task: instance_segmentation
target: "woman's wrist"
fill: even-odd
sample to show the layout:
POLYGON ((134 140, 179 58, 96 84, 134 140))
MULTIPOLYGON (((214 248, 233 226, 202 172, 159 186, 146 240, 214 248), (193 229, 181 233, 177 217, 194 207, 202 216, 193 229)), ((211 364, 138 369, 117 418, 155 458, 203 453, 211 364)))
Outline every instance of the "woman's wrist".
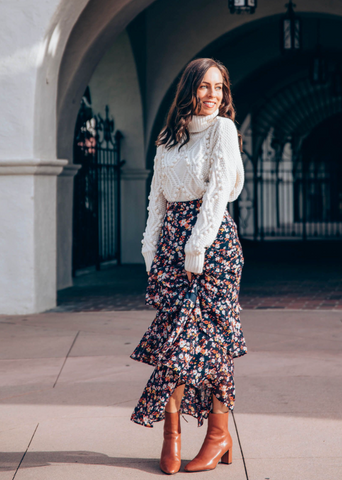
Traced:
POLYGON ((203 272, 204 260, 205 254, 203 253, 194 255, 189 252, 185 254, 185 270, 189 272, 197 274, 201 274, 203 272))
POLYGON ((142 252, 143 257, 144 257, 146 269, 147 273, 149 273, 155 255, 155 251, 148 251, 146 252, 142 252))

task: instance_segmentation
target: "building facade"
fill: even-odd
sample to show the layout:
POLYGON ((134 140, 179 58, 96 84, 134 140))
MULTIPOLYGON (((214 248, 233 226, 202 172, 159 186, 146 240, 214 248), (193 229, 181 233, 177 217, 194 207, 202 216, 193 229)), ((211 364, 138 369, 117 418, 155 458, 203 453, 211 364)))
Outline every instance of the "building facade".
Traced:
POLYGON ((120 214, 121 262, 126 263, 142 263, 141 240, 146 218, 146 205, 155 149, 154 142, 162 126, 180 75, 185 65, 194 57, 205 56, 221 60, 230 72, 239 128, 244 137, 246 187, 236 206, 230 206, 243 236, 256 240, 279 237, 290 238, 338 237, 341 232, 342 192, 337 180, 342 171, 339 132, 342 108, 341 65, 342 38, 339 33, 342 23, 342 1, 298 0, 295 12, 301 22, 300 49, 290 56, 281 50, 285 9, 283 0, 260 0, 254 14, 231 14, 225 0, 171 0, 47 0, 43 2, 21 0, 1 6, 2 29, 0 35, 0 92, 2 100, 0 166, 0 314, 25 314, 44 311, 56 305, 56 291, 72 285, 72 266, 74 179, 81 166, 75 162, 75 127, 82 99, 88 87, 92 111, 104 115, 106 105, 114 121, 113 134, 118 129, 122 134, 121 157, 125 162, 121 169, 120 214))

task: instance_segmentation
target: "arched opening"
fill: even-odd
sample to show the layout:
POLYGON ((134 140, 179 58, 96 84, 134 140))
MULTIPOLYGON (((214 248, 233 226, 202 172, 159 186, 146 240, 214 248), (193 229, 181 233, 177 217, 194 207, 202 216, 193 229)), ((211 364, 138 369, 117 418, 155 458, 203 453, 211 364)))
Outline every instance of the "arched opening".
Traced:
MULTIPOLYGON (((145 170, 143 156, 144 146, 141 101, 135 63, 128 33, 127 26, 151 1, 135 3, 128 1, 116 2, 109 6, 103 2, 89 1, 76 22, 69 36, 61 62, 58 77, 57 112, 57 155, 69 159, 69 165, 58 179, 58 197, 59 201, 57 237, 57 288, 61 289, 72 285, 72 245, 73 177, 79 169, 74 166, 73 152, 75 125, 82 97, 89 84, 92 95, 94 113, 104 114, 106 104, 112 105, 111 113, 114 114, 116 128, 125 131, 128 123, 131 137, 124 142, 122 155, 129 159, 128 170, 122 176, 123 180, 122 195, 126 200, 122 205, 122 218, 127 220, 137 204, 142 206, 138 199, 145 196, 145 182, 148 174, 145 170), (112 70, 107 71, 109 65, 117 69, 114 76, 112 70), (119 91, 119 95, 114 102, 115 91, 119 91), (137 153, 138 148, 142 154, 140 159, 137 153), (139 180, 138 185, 133 180, 139 180)), ((121 227, 122 237, 121 242, 126 245, 121 260, 136 262, 139 254, 139 236, 143 230, 144 214, 137 215, 136 222, 125 222, 121 227)), ((94 259, 98 253, 93 253, 88 256, 94 259)), ((103 217, 112 213, 105 211, 103 217)), ((103 204, 101 199, 98 204, 103 204)))
MULTIPOLYGON (((235 208, 235 219, 239 225, 241 236, 247 239, 284 238, 291 239, 323 238, 327 239, 340 238, 342 225, 338 223, 317 224, 307 223, 305 209, 308 202, 306 184, 312 182, 297 161, 301 153, 302 142, 321 122, 342 110, 341 90, 334 92, 333 77, 339 70, 342 45, 334 40, 342 22, 338 16, 318 16, 314 13, 305 13, 302 17, 305 34, 303 50, 295 55, 285 57, 280 55, 276 45, 268 45, 279 33, 279 15, 264 18, 230 31, 198 53, 195 57, 208 56, 218 59, 228 66, 231 76, 233 97, 237 112, 237 122, 245 138, 245 159, 246 179, 245 188, 235 208), (320 26, 321 42, 328 71, 328 80, 323 84, 313 84, 310 80, 310 64, 315 53, 317 22, 320 26), (297 193, 304 189, 305 195, 297 193), (299 210, 299 198, 302 205, 299 210)), ((151 166, 153 162, 154 140, 162 125, 175 92, 179 74, 163 100, 154 124, 147 157, 147 165, 151 166)), ((322 182, 329 182, 326 177, 322 182)))
POLYGON ((91 119, 84 117, 86 99, 83 97, 78 117, 82 124, 76 127, 74 138, 87 136, 87 140, 74 142, 74 162, 83 165, 75 179, 74 203, 73 254, 73 270, 75 274, 78 269, 95 266, 99 269, 106 264, 138 263, 140 243, 145 215, 139 197, 145 198, 145 182, 147 174, 144 159, 144 139, 142 102, 136 66, 128 32, 125 30, 120 34, 100 61, 88 84, 87 91, 91 100, 91 119), (92 143, 91 156, 83 145, 85 141, 92 143))
POLYGON ((302 161, 303 167, 310 179, 308 187, 307 212, 306 214, 309 221, 316 225, 316 235, 329 233, 336 236, 342 235, 339 226, 342 222, 342 188, 340 180, 342 176, 342 140, 341 136, 342 126, 342 114, 338 113, 328 118, 312 129, 310 133, 303 142, 302 149, 302 161))
MULTIPOLYGON (((250 160, 253 170, 253 161, 271 130, 288 136, 288 125, 281 121, 279 126, 272 124, 280 120, 269 111, 278 109, 281 104, 281 92, 295 92, 307 78, 307 66, 316 42, 315 36, 317 13, 303 13, 306 36, 304 51, 295 57, 285 59, 279 55, 278 42, 272 43, 270 39, 279 38, 280 7, 265 11, 259 10, 259 17, 242 19, 231 15, 227 24, 220 23, 215 32, 210 28, 204 30, 200 42, 194 42, 189 31, 182 38, 182 52, 177 58, 174 34, 168 37, 168 30, 163 31, 163 49, 173 57, 153 55, 162 46, 150 43, 152 38, 157 39, 158 35, 153 21, 157 16, 163 18, 170 14, 171 5, 154 4, 144 10, 138 15, 131 10, 125 10, 128 14, 125 31, 121 26, 110 31, 109 25, 114 25, 107 19, 82 49, 85 21, 96 10, 94 4, 90 1, 89 8, 74 29, 68 43, 65 56, 62 61, 59 82, 58 109, 58 148, 60 153, 67 156, 72 144, 71 125, 75 123, 79 101, 86 86, 99 73, 104 52, 112 45, 120 29, 129 39, 135 64, 137 84, 140 94, 140 161, 134 164, 134 172, 127 173, 127 199, 131 198, 132 202, 123 202, 123 219, 129 219, 137 204, 145 210, 149 185, 144 185, 153 164, 155 139, 165 119, 180 73, 187 62, 197 56, 211 56, 224 62, 230 70, 238 123, 245 134, 245 139, 250 160), (77 49, 81 49, 76 66, 72 64, 77 56, 77 49), (141 189, 136 189, 136 180, 140 181, 141 189)), ((320 13, 322 37, 332 61, 337 58, 340 46, 331 44, 341 22, 337 15, 320 13)), ((255 200, 245 193, 241 197, 237 222, 246 223, 246 211, 249 218, 246 236, 257 238, 255 224, 255 200)), ((146 216, 142 214, 137 216, 143 220, 135 232, 128 233, 124 243, 130 244, 125 261, 142 262, 139 251, 140 236, 146 216)), ((202 5, 195 13, 202 21, 206 17, 207 11, 202 5)), ((311 100, 306 96, 304 85, 301 91, 303 104, 311 100)), ((128 167, 132 158, 125 158, 128 167)), ((296 129, 291 129, 292 133, 296 136, 296 129)), ((183 23, 176 28, 185 28, 183 23)), ((101 75, 96 83, 101 84, 101 75)), ((293 108, 300 106, 298 101, 293 108)))
POLYGON ((238 202, 240 209, 240 232, 242 237, 258 240, 277 238, 290 239, 341 239, 342 225, 338 215, 334 214, 331 206, 328 214, 327 205, 328 197, 337 195, 333 171, 338 171, 340 161, 339 156, 335 155, 333 142, 327 142, 327 132, 323 122, 339 125, 339 114, 342 109, 341 95, 335 95, 329 83, 322 85, 311 85, 309 79, 304 78, 281 89, 261 107, 250 116, 249 132, 252 137, 251 145, 246 151, 245 161, 246 179, 245 189, 238 202), (318 161, 308 159, 309 152, 308 145, 313 136, 325 142, 325 152, 320 161, 327 166, 318 170, 318 161), (325 215, 319 217, 317 209, 322 209, 325 203, 325 215), (324 162, 324 158, 334 157, 334 162, 324 162), (317 210, 314 215, 313 209, 317 210))

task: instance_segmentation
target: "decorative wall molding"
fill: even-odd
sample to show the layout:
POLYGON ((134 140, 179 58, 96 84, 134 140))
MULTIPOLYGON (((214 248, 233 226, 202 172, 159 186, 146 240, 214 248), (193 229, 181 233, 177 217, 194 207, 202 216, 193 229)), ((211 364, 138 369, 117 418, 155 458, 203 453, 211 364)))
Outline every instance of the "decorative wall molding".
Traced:
POLYGON ((0 175, 59 175, 62 171, 64 166, 68 164, 68 160, 57 159, 53 160, 27 159, 11 159, 9 160, 0 160, 0 175))
POLYGON ((74 177, 77 173, 81 167, 83 165, 75 164, 68 164, 66 165, 65 165, 62 171, 59 175, 59 177, 65 177, 63 176, 70 177, 74 177))

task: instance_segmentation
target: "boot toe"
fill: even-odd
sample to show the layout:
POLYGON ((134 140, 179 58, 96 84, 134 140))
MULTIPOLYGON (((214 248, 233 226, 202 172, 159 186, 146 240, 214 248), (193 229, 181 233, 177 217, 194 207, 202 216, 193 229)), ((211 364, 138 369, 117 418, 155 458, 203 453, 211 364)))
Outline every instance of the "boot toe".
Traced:
POLYGON ((187 464, 184 469, 185 472, 193 472, 197 470, 195 469, 194 468, 194 467, 192 463, 192 462, 188 464, 187 464))
POLYGON ((203 464, 203 462, 199 461, 193 460, 186 465, 184 469, 187 472, 193 472, 204 471, 213 469, 214 468, 209 465, 203 464))
POLYGON ((177 473, 179 470, 181 465, 180 461, 179 464, 177 461, 177 463, 173 461, 168 462, 166 461, 162 461, 164 462, 160 462, 160 469, 165 473, 170 475, 173 474, 177 473))

